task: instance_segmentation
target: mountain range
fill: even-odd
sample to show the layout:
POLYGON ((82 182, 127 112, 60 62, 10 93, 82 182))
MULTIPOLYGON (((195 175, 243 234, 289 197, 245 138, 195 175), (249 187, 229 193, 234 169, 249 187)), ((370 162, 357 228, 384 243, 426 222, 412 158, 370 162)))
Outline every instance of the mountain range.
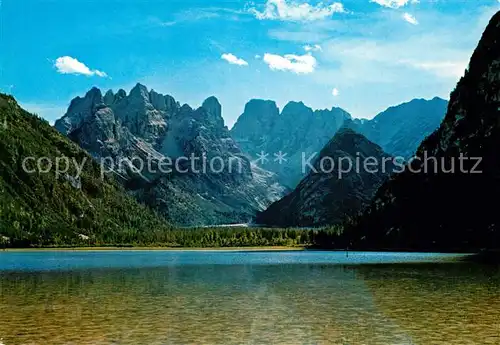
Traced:
POLYGON ((261 163, 262 167, 277 174, 281 183, 288 188, 294 188, 303 175, 301 168, 302 154, 309 155, 319 151, 333 136, 342 125, 346 119, 350 119, 351 115, 339 108, 333 108, 329 110, 313 110, 302 102, 289 102, 280 113, 275 101, 253 99, 247 103, 244 110, 231 130, 231 134, 243 151, 253 157, 257 157, 259 153, 270 154, 269 160, 261 163), (276 161, 274 155, 283 153, 285 161, 276 161))
MULTIPOLYGON (((195 109, 186 104, 182 105, 171 96, 158 93, 138 83, 128 94, 123 90, 102 92, 94 87, 81 97, 72 100, 65 115, 55 123, 55 128, 88 152, 119 179, 127 191, 139 201, 154 208, 174 224, 182 226, 193 226, 252 222, 257 214, 292 190, 307 172, 302 163, 307 156, 319 153, 341 127, 349 127, 399 152, 411 152, 416 141, 430 132, 433 124, 438 122, 445 101, 437 98, 429 101, 417 100, 392 108, 370 120, 353 120, 350 114, 339 108, 314 111, 300 102, 289 102, 280 113, 275 102, 255 99, 248 102, 243 113, 230 132, 224 124, 221 105, 215 97, 208 97, 199 108, 195 109), (216 162, 221 171, 205 170, 209 162, 216 162), (257 151, 269 157, 259 161, 257 151), (176 168, 162 170, 166 162, 176 168)), ((367 189, 363 200, 372 196, 371 189, 367 189)), ((343 152, 353 152, 354 147, 342 147, 343 152)))
POLYGON ((206 98, 201 107, 194 109, 186 104, 181 106, 172 96, 160 94, 138 83, 128 94, 123 89, 114 94, 111 90, 102 95, 100 89, 92 88, 83 98, 77 97, 72 101, 65 115, 55 123, 55 128, 71 139, 101 162, 110 162, 113 170, 123 182, 126 189, 140 201, 156 209, 175 225, 189 226, 249 222, 255 214, 283 195, 284 189, 278 182, 275 175, 258 167, 245 156, 231 137, 221 115, 222 107, 215 97, 206 98))
POLYGON ((417 99, 390 108, 371 119, 355 119, 346 111, 340 108, 336 108, 321 110, 313 110, 302 102, 288 102, 280 113, 275 101, 253 99, 247 103, 243 112, 231 130, 231 135, 244 152, 255 158, 261 153, 270 154, 270 159, 260 166, 277 174, 280 182, 289 189, 295 188, 299 182, 308 172, 302 169, 303 157, 308 157, 312 154, 319 153, 341 127, 348 126, 380 146, 386 152, 394 156, 400 156, 405 159, 411 158, 422 140, 438 127, 446 111, 447 101, 436 97, 430 100, 417 99), (280 153, 286 154, 284 162, 275 160, 273 156, 280 153))
POLYGON ((389 153, 395 157, 401 157, 407 160, 413 157, 420 143, 429 135, 438 128, 446 113, 448 102, 438 97, 429 100, 421 99, 414 99, 408 102, 395 106, 391 107, 377 115, 371 120, 363 120, 355 119, 351 128, 362 134, 371 141, 381 146, 385 152, 389 153))

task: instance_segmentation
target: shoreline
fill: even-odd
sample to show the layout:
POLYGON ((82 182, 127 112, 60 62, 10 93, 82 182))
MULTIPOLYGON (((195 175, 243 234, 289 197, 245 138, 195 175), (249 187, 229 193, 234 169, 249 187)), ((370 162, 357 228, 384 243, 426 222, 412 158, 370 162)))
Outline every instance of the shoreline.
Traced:
POLYGON ((303 251, 307 249, 306 247, 268 246, 258 247, 179 247, 146 247, 142 246, 132 247, 108 246, 101 247, 97 246, 95 247, 51 247, 29 248, 8 248, 0 250, 0 252, 21 252, 25 251, 29 252, 40 251, 79 251, 83 252, 98 251, 241 251, 239 252, 248 251, 303 251))

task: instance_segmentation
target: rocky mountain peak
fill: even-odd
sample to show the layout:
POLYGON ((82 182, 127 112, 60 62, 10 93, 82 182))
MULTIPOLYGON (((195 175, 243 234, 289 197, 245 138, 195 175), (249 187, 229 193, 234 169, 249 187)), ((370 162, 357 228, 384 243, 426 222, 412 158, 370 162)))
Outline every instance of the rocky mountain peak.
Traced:
POLYGON ((170 95, 164 95, 164 97, 166 108, 167 111, 171 111, 172 112, 180 108, 180 104, 170 95))
POLYGON ((382 148, 369 140, 361 134, 346 126, 344 126, 339 129, 335 135, 325 146, 320 152, 319 158, 335 155, 338 155, 340 151, 343 155, 347 155, 353 157, 357 156, 362 157, 367 157, 372 156, 377 157, 385 155, 382 148))
POLYGON ((355 214, 367 205, 380 185, 386 180, 394 167, 389 156, 377 145, 371 142, 362 135, 349 128, 341 128, 321 151, 308 174, 304 177, 293 191, 280 200, 274 203, 265 211, 258 214, 257 219, 258 224, 278 226, 322 226, 336 224, 355 214), (370 157, 378 162, 388 161, 384 169, 366 171, 355 166, 357 157, 370 157), (348 160, 352 167, 349 168, 348 160))
POLYGON ((272 133, 272 129, 279 116, 279 110, 274 101, 257 99, 253 99, 246 103, 243 114, 240 115, 230 133, 244 153, 252 155, 254 154, 257 147, 265 143, 263 140, 264 136, 272 133))
POLYGON ((100 89, 94 86, 86 93, 85 98, 88 98, 93 100, 97 103, 98 102, 102 103, 102 93, 100 89))
POLYGON ((189 105, 185 103, 185 104, 182 105, 179 110, 180 110, 181 113, 187 113, 193 111, 193 108, 189 105))
POLYGON ((261 152, 276 153, 280 152, 288 154, 286 164, 267 164, 265 168, 277 173, 283 184, 291 188, 295 187, 303 175, 300 165, 302 154, 311 154, 320 150, 333 136, 346 119, 350 119, 350 115, 340 108, 333 111, 326 110, 314 111, 302 102, 291 101, 283 108, 281 115, 275 101, 254 99, 246 103, 244 111, 231 130, 231 133, 243 151, 254 156, 261 152))
POLYGON ((284 188, 278 184, 273 174, 252 165, 229 134, 222 117, 222 107, 216 97, 208 97, 196 111, 186 104, 181 107, 173 97, 161 94, 137 83, 128 95, 122 90, 115 95, 111 92, 106 93, 105 102, 92 92, 87 98, 100 104, 93 107, 87 105, 85 115, 92 118, 87 121, 75 121, 81 118, 81 112, 70 108, 66 115, 56 123, 56 127, 97 158, 108 158, 129 160, 136 157, 159 160, 169 159, 173 162, 179 158, 194 157, 192 163, 181 160, 182 166, 176 165, 168 172, 146 170, 138 173, 130 170, 130 166, 120 173, 120 177, 132 186, 134 195, 143 202, 156 208, 177 224, 206 224, 240 222, 250 221, 257 210, 262 210, 282 195, 284 188), (203 167, 202 157, 207 158, 208 167, 203 167), (217 166, 210 167, 212 157, 217 161, 217 166), (67 122, 71 130, 65 130, 67 122))
POLYGON ((313 113, 313 110, 309 107, 308 107, 301 101, 289 101, 285 106, 282 111, 281 115, 283 116, 292 115, 299 115, 306 114, 308 115, 313 113))
POLYGON ((222 109, 221 105, 218 100, 215 96, 212 96, 208 98, 202 103, 202 107, 215 117, 222 117, 222 109))
POLYGON ((269 100, 253 99, 246 103, 243 114, 247 114, 251 116, 263 119, 267 118, 271 120, 275 119, 279 114, 279 109, 277 106, 275 101, 269 100))
POLYGON ((352 129, 346 126, 342 126, 337 132, 330 142, 331 143, 344 143, 347 141, 351 141, 349 142, 354 143, 353 141, 357 139, 362 140, 369 141, 364 136, 358 133, 352 129))
POLYGON ((127 95, 126 91, 123 89, 119 89, 118 92, 117 91, 115 98, 116 96, 116 101, 120 100, 126 97, 127 95))
POLYGON ((167 110, 167 106, 165 97, 161 94, 156 92, 155 90, 151 89, 149 93, 149 97, 150 101, 154 108, 161 111, 165 111, 167 110))
POLYGON ((55 127, 64 134, 71 132, 75 128, 79 127, 81 123, 91 116, 100 108, 104 105, 103 97, 100 89, 96 87, 92 87, 85 95, 84 97, 77 97, 70 102, 70 105, 64 117, 57 121, 56 120, 55 127))
POLYGON ((115 95, 111 89, 110 89, 105 93, 104 98, 104 104, 108 105, 108 106, 112 105, 115 101, 115 95))
POLYGON ((436 96, 432 98, 431 101, 438 102, 447 102, 446 100, 440 97, 436 96))
POLYGON ((142 99, 145 101, 149 102, 149 94, 148 90, 146 86, 140 83, 137 83, 131 90, 129 96, 129 98, 136 99, 142 99))
POLYGON ((237 139, 240 138, 243 140, 258 140, 264 134, 270 131, 279 115, 279 110, 275 102, 270 100, 253 99, 246 103, 244 108, 244 112, 240 115, 232 129, 231 132, 237 139))
POLYGON ((395 156, 401 157, 405 159, 410 159, 415 153, 416 149, 421 142, 438 127, 446 112, 448 104, 447 100, 435 97, 431 100, 421 98, 412 100, 395 106, 391 106, 370 120, 353 119, 350 124, 355 130, 360 132, 370 140, 380 145, 387 152, 395 156))

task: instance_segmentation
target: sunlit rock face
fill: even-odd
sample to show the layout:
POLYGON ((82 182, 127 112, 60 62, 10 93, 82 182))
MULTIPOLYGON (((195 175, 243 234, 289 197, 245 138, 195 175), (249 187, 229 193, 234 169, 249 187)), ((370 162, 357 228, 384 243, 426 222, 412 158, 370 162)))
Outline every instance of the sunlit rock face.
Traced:
POLYGON ((496 201, 500 192, 500 158, 498 149, 500 144, 500 40, 500 11, 492 18, 470 60, 469 67, 451 94, 447 113, 439 128, 422 143, 417 152, 418 160, 414 160, 404 172, 394 177, 380 188, 370 208, 347 229, 346 235, 359 247, 406 248, 424 250, 463 250, 472 251, 484 248, 500 248, 499 234, 500 216, 496 201))
POLYGON ((56 128, 76 142, 99 160, 106 162, 106 168, 114 171, 133 195, 141 201, 154 206, 170 220, 178 225, 202 225, 250 222, 257 211, 261 211, 284 194, 284 188, 278 183, 275 175, 256 166, 243 154, 225 126, 222 116, 222 107, 215 97, 210 97, 197 109, 178 103, 172 96, 160 94, 138 83, 128 94, 122 89, 115 94, 111 89, 102 96, 100 89, 94 88, 83 97, 74 99, 65 115, 54 124, 56 128))

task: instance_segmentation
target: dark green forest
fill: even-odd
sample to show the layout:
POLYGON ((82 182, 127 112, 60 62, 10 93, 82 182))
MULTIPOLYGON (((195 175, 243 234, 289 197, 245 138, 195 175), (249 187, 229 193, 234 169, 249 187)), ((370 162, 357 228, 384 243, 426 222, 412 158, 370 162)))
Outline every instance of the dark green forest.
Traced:
POLYGON ((87 239, 75 238, 69 241, 34 243, 4 243, 3 247, 52 247, 59 248, 82 247, 158 247, 181 248, 216 248, 239 247, 269 247, 274 246, 320 248, 332 248, 333 239, 336 238, 336 229, 287 229, 273 228, 215 227, 213 228, 197 228, 148 231, 123 231, 105 234, 87 239))
POLYGON ((172 229, 163 219, 128 195, 110 178, 101 179, 99 167, 86 152, 60 134, 44 120, 21 109, 12 96, 0 95, 0 173, 0 240, 5 244, 13 246, 36 246, 69 244, 76 243, 87 237, 100 242, 107 242, 116 238, 127 239, 151 232, 164 232, 172 229), (54 162, 55 157, 70 157, 77 162, 85 162, 81 177, 77 180, 75 167, 71 166, 66 173, 57 175, 53 169, 47 173, 31 172, 32 167, 27 163, 23 166, 23 161, 28 157, 38 158, 48 157, 43 163, 54 162))

